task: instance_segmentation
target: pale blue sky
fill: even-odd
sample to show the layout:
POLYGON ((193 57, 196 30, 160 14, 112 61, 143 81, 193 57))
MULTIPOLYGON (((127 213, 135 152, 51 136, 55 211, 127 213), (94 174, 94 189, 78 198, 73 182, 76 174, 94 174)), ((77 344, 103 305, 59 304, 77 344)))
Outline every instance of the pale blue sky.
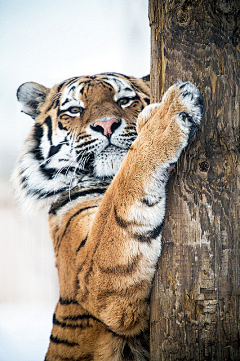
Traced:
POLYGON ((140 76, 148 74, 150 70, 150 32, 148 18, 148 0, 41 0, 37 1, 27 0, 1 0, 0 9, 0 47, 1 51, 0 60, 0 122, 4 130, 0 135, 0 175, 7 175, 14 161, 18 147, 26 136, 32 123, 31 119, 20 113, 20 107, 17 102, 15 94, 19 85, 27 81, 35 81, 50 87, 63 80, 73 76, 91 74, 107 71, 115 71, 124 73, 129 75, 140 76))

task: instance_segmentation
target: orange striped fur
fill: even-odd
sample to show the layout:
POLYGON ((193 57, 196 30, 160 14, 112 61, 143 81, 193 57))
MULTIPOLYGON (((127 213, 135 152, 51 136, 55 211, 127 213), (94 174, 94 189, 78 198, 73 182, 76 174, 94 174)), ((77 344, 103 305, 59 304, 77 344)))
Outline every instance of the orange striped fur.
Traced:
POLYGON ((187 144, 202 116, 203 104, 201 95, 193 84, 178 82, 169 89, 160 104, 149 105, 149 85, 146 80, 127 77, 119 74, 106 73, 91 77, 73 78, 49 90, 35 83, 26 83, 19 88, 18 95, 24 111, 35 119, 33 130, 23 146, 13 178, 21 198, 44 205, 49 205, 49 226, 54 248, 59 279, 60 295, 53 317, 53 328, 45 361, 107 360, 112 361, 135 360, 149 360, 149 302, 153 277, 161 249, 161 236, 164 219, 166 198, 165 187, 173 164, 177 162, 182 150, 187 144))

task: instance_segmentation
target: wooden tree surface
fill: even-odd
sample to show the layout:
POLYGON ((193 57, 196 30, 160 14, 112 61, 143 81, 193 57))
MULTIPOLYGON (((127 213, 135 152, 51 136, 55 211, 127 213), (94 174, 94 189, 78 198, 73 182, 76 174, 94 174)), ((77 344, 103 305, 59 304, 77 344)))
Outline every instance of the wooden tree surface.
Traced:
POLYGON ((178 79, 191 81, 200 89, 205 101, 205 110, 203 120, 199 130, 190 141, 189 147, 184 151, 168 184, 168 196, 165 225, 163 235, 163 248, 154 282, 151 303, 151 360, 240 360, 240 235, 239 230, 240 182, 239 145, 240 105, 240 1, 202 0, 204 1, 149 0, 149 15, 151 30, 152 62, 151 67, 151 83, 152 101, 159 101, 164 91, 178 79))

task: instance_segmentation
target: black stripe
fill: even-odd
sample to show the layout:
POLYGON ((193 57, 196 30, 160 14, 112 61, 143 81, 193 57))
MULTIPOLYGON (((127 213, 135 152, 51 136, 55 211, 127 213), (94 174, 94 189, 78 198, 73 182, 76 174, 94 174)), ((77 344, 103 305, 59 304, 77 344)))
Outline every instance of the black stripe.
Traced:
POLYGON ((48 157, 50 157, 58 153, 61 148, 63 144, 64 143, 61 143, 56 146, 51 145, 48 155, 48 157))
POLYGON ((126 125, 125 130, 131 130, 132 129, 136 131, 136 125, 134 126, 127 126, 126 125))
POLYGON ((68 80, 70 81, 66 81, 65 86, 66 84, 66 87, 71 85, 79 79, 79 77, 74 77, 70 79, 68 80))
POLYGON ((36 195, 38 198, 39 199, 47 198, 58 194, 61 193, 62 193, 68 189, 68 187, 63 187, 65 188, 62 188, 58 190, 50 192, 41 192, 41 190, 31 189, 30 188, 27 192, 27 195, 36 195))
POLYGON ((59 302, 61 305, 67 305, 74 304, 78 304, 77 300, 63 299, 60 297, 59 302))
POLYGON ((71 321, 86 320, 91 319, 100 323, 104 323, 95 317, 91 315, 86 315, 82 314, 84 315, 67 316, 63 317, 65 321, 66 320, 67 322, 67 320, 71 321))
POLYGON ((79 145, 75 148, 80 148, 78 147, 82 148, 84 145, 84 147, 93 143, 97 141, 97 139, 92 139, 90 140, 85 142, 80 145, 79 145))
MULTIPOLYGON (((133 237, 141 242, 145 242, 150 243, 152 239, 156 239, 159 236, 162 231, 163 225, 163 221, 162 223, 155 227, 151 231, 141 234, 133 234, 133 237)), ((129 224, 133 222, 129 222, 117 215, 117 211, 115 206, 114 209, 114 216, 117 224, 122 228, 126 229, 129 225, 129 224)))
POLYGON ((52 143, 52 120, 50 116, 48 116, 45 120, 46 125, 47 123, 48 129, 48 139, 51 145, 52 143))
POLYGON ((138 135, 137 132, 130 132, 128 133, 119 135, 123 138, 126 137, 130 139, 136 139, 137 135, 138 135))
MULTIPOLYGON (((84 323, 84 325, 80 324, 70 324, 66 322, 59 321, 56 317, 55 313, 53 316, 53 324, 60 327, 64 328, 67 327, 71 328, 92 327, 92 325, 84 323)), ((75 316, 68 316, 64 317, 64 320, 73 321, 80 321, 78 320, 86 321, 93 320, 102 323, 102 322, 97 319, 93 316, 89 315, 79 315, 75 316)))
POLYGON ((40 169, 42 173, 46 178, 50 180, 54 178, 57 172, 58 171, 54 168, 46 168, 42 165, 41 167, 40 165, 40 169))
POLYGON ((161 233, 163 228, 164 222, 163 222, 156 227, 150 232, 150 236, 152 239, 156 239, 160 234, 161 233))
POLYGON ((144 197, 143 197, 141 201, 141 202, 151 208, 152 207, 159 203, 162 199, 162 197, 160 197, 157 199, 151 202, 148 198, 144 197))
POLYGON ((117 214, 117 210, 115 205, 114 208, 114 215, 116 222, 118 225, 119 226, 122 228, 127 228, 129 224, 129 223, 130 222, 126 221, 119 216, 117 214))
MULTIPOLYGON (((75 168, 73 167, 65 167, 60 170, 59 170, 55 168, 46 168, 44 163, 40 166, 40 170, 43 175, 48 179, 50 180, 54 178, 58 172, 58 174, 61 174, 66 175, 67 173, 75 170, 75 168)), ((53 153, 52 153, 50 148, 50 154, 54 154, 54 151, 57 151, 57 149, 55 149, 59 147, 53 147, 53 153)))
POLYGON ((120 73, 117 73, 108 72, 100 74, 101 75, 113 76, 117 78, 118 78, 119 75, 127 79, 130 79, 130 77, 124 74, 120 73))
MULTIPOLYGON (((91 137, 90 135, 86 134, 81 136, 78 135, 77 137, 77 141, 79 141, 83 139, 91 137)), ((82 146, 78 146, 78 144, 75 148, 81 147, 82 146)))
MULTIPOLYGON (((74 218, 82 212, 88 209, 95 208, 99 206, 89 206, 91 207, 86 207, 79 210, 72 216, 69 219, 67 223, 63 234, 61 238, 63 238, 66 233, 67 230, 73 218, 74 218)), ((83 245, 86 243, 87 237, 86 238, 85 243, 83 245)), ((81 248, 80 245, 78 251, 81 248)), ((72 198, 71 199, 72 201, 72 198)))
POLYGON ((76 86, 72 86, 69 90, 69 92, 71 92, 76 89, 76 86))
POLYGON ((58 126, 60 130, 64 130, 67 131, 68 130, 66 126, 65 128, 62 123, 59 121, 58 124, 58 126))
MULTIPOLYGON (((89 189, 75 193, 76 194, 71 195, 71 202, 79 197, 82 197, 88 195, 96 193, 99 194, 104 194, 106 190, 106 188, 93 188, 89 189)), ((51 208, 49 212, 49 214, 56 214, 59 209, 64 206, 69 202, 69 196, 65 198, 61 201, 59 203, 58 201, 55 207, 53 205, 51 208)))
POLYGON ((66 340, 60 339, 56 336, 55 338, 51 333, 50 340, 54 343, 58 344, 62 344, 62 343, 68 346, 72 346, 71 347, 75 346, 79 346, 79 344, 74 342, 70 342, 66 340))
POLYGON ((57 91, 57 93, 59 93, 64 85, 65 85, 66 81, 61 82, 58 86, 57 91))
POLYGON ((36 159, 41 161, 45 159, 44 158, 41 151, 40 147, 41 141, 43 134, 43 129, 41 125, 40 124, 36 124, 34 128, 33 137, 35 140, 37 144, 33 151, 32 152, 34 155, 36 159))
POLYGON ((68 79, 62 82, 58 85, 57 92, 58 93, 62 90, 63 86, 67 86, 71 84, 72 83, 73 83, 78 79, 80 78, 78 77, 74 77, 69 79, 68 79))
MULTIPOLYGON (((69 98, 66 98, 66 99, 62 104, 63 107, 66 103, 70 102, 70 99, 69 98)), ((71 92, 71 89, 70 90, 71 92)))
MULTIPOLYGON (((65 327, 72 328, 80 328, 91 327, 93 326, 85 323, 83 324, 85 325, 79 324, 69 324, 65 322, 62 322, 57 319, 55 313, 53 316, 53 324, 60 327, 65 328, 65 327)), ((80 319, 85 320, 83 319, 88 320, 91 318, 89 317, 83 317, 80 319)))
POLYGON ((156 239, 160 234, 161 233, 163 228, 164 222, 162 222, 162 223, 155 227, 150 231, 143 234, 134 234, 133 237, 139 241, 142 242, 152 243, 151 242, 152 239, 156 239))
MULTIPOLYGON (((59 99, 60 95, 57 96, 59 97, 54 99, 54 96, 52 99, 49 106, 46 110, 45 113, 49 112, 51 109, 51 108, 55 108, 54 109, 58 107, 59 105, 59 99)), ((57 95, 56 93, 55 95, 57 95)))
POLYGON ((88 235, 80 244, 76 251, 77 254, 81 248, 86 244, 87 239, 88 235))
POLYGON ((66 327, 67 323, 66 325, 66 322, 61 322, 57 320, 55 313, 53 315, 53 324, 61 327, 66 327))

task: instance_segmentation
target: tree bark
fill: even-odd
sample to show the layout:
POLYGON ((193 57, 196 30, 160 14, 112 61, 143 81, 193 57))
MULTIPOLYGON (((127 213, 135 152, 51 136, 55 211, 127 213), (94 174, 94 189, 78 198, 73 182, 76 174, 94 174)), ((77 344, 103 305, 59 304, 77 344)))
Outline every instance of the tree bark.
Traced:
POLYGON ((168 196, 165 223, 163 234, 163 249, 154 281, 151 302, 151 361, 164 360, 240 360, 240 234, 239 229, 240 219, 240 167, 239 142, 240 110, 240 0, 209 0, 195 1, 149 0, 149 15, 151 30, 152 61, 151 68, 151 86, 152 102, 159 102, 163 92, 178 79, 185 81, 190 80, 200 89, 205 101, 205 111, 201 126, 182 155, 169 182, 167 190, 168 196))

